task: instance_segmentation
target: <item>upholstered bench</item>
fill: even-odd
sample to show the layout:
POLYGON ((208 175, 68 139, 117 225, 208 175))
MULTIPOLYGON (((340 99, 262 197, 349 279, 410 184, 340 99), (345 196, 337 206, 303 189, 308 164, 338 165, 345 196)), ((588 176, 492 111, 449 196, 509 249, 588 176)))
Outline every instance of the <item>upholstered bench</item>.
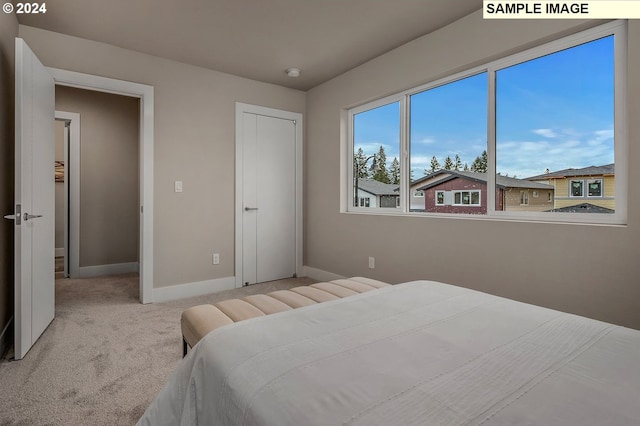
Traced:
POLYGON ((183 338, 183 356, 187 353, 188 347, 192 347, 204 336, 218 327, 251 318, 266 315, 346 297, 390 285, 381 281, 360 277, 347 278, 326 282, 322 282, 293 288, 289 290, 280 290, 265 294, 252 295, 239 299, 232 299, 210 304, 196 306, 185 310, 181 316, 181 327, 183 338))

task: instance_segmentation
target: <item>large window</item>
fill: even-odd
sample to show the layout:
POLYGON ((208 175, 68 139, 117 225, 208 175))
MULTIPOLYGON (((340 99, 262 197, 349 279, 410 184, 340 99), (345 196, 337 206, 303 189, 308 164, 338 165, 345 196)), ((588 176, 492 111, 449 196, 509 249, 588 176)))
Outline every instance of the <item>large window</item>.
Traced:
MULTIPOLYGON (((349 110, 349 148, 353 158, 349 173, 349 199, 358 201, 358 192, 364 190, 384 198, 396 197, 394 213, 497 216, 501 218, 602 223, 626 223, 626 170, 621 153, 625 151, 627 141, 623 138, 624 118, 625 22, 617 21, 561 39, 413 89, 349 110), (475 206, 479 209, 446 209, 447 205, 475 206), (536 195, 540 192, 548 194, 543 200, 536 195)), ((349 210, 388 212, 381 204, 366 209, 351 201, 349 210)))

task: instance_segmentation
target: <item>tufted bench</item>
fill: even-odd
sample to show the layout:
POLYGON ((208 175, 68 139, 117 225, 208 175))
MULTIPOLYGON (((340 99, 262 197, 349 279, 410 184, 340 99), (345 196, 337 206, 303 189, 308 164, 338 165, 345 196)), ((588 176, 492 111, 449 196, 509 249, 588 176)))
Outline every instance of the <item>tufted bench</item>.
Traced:
POLYGON ((381 281, 360 277, 347 278, 297 287, 287 290, 280 290, 265 294, 250 295, 240 299, 232 299, 219 302, 192 307, 182 312, 181 319, 181 327, 183 338, 183 355, 186 355, 188 347, 192 347, 204 336, 218 327, 258 316, 262 316, 350 296, 390 285, 381 281))

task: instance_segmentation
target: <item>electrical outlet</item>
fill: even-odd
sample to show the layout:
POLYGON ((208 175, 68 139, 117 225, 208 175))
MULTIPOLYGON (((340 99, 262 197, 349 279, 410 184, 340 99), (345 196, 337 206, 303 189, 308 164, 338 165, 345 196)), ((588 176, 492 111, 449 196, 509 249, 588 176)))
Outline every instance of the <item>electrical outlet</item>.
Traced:
POLYGON ((183 192, 183 182, 181 181, 175 181, 174 184, 174 190, 176 193, 181 192, 183 192))
POLYGON ((213 263, 214 265, 218 265, 220 262, 220 257, 218 253, 214 253, 213 256, 213 263))
POLYGON ((375 269, 375 258, 373 257, 369 257, 368 260, 368 267, 371 269, 375 269))

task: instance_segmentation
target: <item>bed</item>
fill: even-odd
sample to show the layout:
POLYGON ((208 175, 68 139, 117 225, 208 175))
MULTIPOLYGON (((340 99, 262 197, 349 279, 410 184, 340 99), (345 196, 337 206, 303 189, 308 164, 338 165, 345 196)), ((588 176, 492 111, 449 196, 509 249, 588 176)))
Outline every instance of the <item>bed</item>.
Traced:
POLYGON ((206 335, 186 356, 139 421, 138 425, 209 425, 214 426, 311 425, 640 425, 640 331, 534 306, 459 287, 431 281, 416 281, 381 288, 354 296, 225 325, 206 335))

